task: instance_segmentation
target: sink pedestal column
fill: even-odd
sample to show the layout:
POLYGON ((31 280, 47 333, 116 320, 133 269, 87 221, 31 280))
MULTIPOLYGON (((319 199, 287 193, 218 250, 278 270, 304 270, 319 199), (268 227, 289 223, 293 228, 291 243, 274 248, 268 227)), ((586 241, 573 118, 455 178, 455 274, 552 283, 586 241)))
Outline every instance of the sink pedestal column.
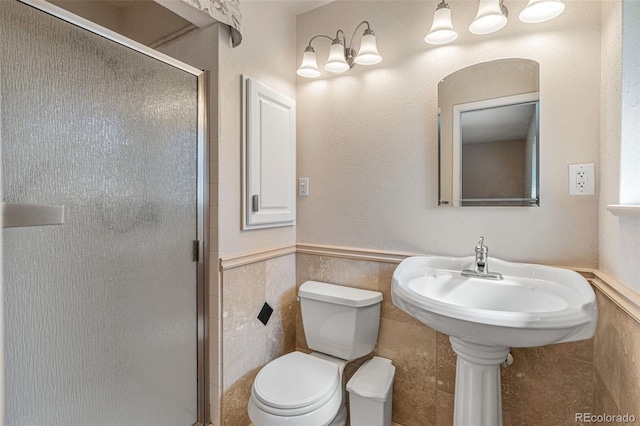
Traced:
POLYGON ((454 426, 466 426, 470 425, 487 426, 502 426, 502 413, 500 365, 506 358, 509 351, 508 347, 487 346, 462 340, 454 337, 449 337, 453 349, 457 355, 455 393, 454 416, 454 426))

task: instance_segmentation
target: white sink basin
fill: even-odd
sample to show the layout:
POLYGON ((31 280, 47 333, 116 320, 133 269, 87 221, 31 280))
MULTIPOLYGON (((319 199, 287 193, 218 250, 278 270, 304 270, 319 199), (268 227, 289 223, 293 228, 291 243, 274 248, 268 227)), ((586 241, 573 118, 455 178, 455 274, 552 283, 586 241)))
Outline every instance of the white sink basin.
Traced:
MULTIPOLYGON (((597 305, 594 292, 586 280, 576 272, 562 269, 537 265, 512 263, 489 257, 489 272, 502 273, 502 280, 461 276, 462 270, 474 270, 475 256, 463 258, 439 257, 410 257, 401 262, 393 274, 391 294, 394 304, 426 325, 450 336, 451 345, 457 355, 454 412, 454 426, 464 426, 479 424, 486 426, 502 426, 500 363, 505 360, 510 347, 529 347, 587 339, 593 336, 597 323, 597 305)), ((480 251, 483 238, 475 249, 480 251)))
POLYGON ((587 339, 593 336, 597 322, 597 306, 594 292, 586 280, 576 272, 558 268, 529 264, 512 263, 493 258, 489 260, 490 270, 504 274, 504 279, 499 281, 480 278, 464 278, 460 272, 464 269, 473 269, 474 257, 459 258, 435 257, 410 257, 401 262, 393 274, 392 289, 393 304, 427 325, 443 333, 471 342, 494 346, 519 347, 529 347, 587 339))

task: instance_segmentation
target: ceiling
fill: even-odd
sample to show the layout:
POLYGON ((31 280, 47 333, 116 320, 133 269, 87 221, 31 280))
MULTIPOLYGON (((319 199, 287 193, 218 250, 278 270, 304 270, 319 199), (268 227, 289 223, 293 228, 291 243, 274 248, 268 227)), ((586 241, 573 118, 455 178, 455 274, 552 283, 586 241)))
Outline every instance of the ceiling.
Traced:
MULTIPOLYGON (((299 15, 324 5, 330 3, 335 0, 280 0, 285 6, 289 11, 295 15, 299 15)), ((251 0, 244 0, 249 1, 251 0)), ((259 1, 265 1, 261 0, 259 1)))
POLYGON ((462 144, 522 140, 526 139, 531 121, 536 109, 536 103, 528 103, 524 104, 509 105, 498 107, 461 112, 461 131, 463 140, 462 144))

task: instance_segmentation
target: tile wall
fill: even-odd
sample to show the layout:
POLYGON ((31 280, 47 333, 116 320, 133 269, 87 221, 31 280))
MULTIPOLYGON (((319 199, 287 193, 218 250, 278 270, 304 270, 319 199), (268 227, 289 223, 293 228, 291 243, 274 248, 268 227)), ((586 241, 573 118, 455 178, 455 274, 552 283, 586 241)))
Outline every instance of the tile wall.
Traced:
MULTIPOLYGON (((391 278, 397 264, 304 254, 297 254, 296 273, 298 285, 310 279, 381 291, 383 296, 379 342, 374 354, 391 359, 396 367, 393 395, 393 421, 406 426, 451 425, 453 420, 453 398, 455 382, 455 357, 447 336, 428 328, 392 305, 390 292, 391 278)), ((587 341, 525 349, 512 349, 514 364, 502 371, 504 425, 548 426, 575 425, 574 412, 590 412, 593 395, 593 339, 587 341)), ((296 321, 296 346, 305 351, 306 345, 299 312, 296 321)))
POLYGON ((603 422, 598 424, 629 426, 640 423, 640 324, 602 293, 598 291, 597 296, 599 311, 599 322, 595 337, 594 367, 594 394, 591 414, 607 414, 624 416, 626 414, 635 416, 635 423, 625 421, 621 422, 603 422))
MULTIPOLYGON (((305 280, 316 280, 383 292, 379 341, 374 353, 350 364, 347 370, 348 379, 366 359, 374 355, 390 358, 396 367, 393 395, 393 422, 405 426, 451 425, 453 420, 453 402, 456 358, 446 336, 423 325, 394 306, 390 294, 391 276, 397 264, 300 253, 299 252, 223 271, 222 311, 223 331, 223 370, 222 425, 249 425, 246 407, 254 377, 263 365, 281 355, 296 349, 308 352, 296 297, 297 289, 305 280), (275 308, 274 316, 265 327, 255 318, 266 299, 275 308)), ((502 388, 504 425, 542 426, 585 425, 595 423, 576 421, 576 413, 609 414, 630 413, 640 418, 640 325, 597 290, 600 318, 596 336, 591 340, 534 348, 512 348, 514 362, 510 367, 502 369, 502 388)))
POLYGON ((270 361, 295 349, 295 308, 296 302, 295 253, 225 270, 222 275, 222 357, 223 361, 222 390, 222 411, 221 420, 223 425, 236 426, 249 425, 247 406, 253 381, 260 368, 270 361), (266 301, 275 310, 265 326, 256 318, 266 301))

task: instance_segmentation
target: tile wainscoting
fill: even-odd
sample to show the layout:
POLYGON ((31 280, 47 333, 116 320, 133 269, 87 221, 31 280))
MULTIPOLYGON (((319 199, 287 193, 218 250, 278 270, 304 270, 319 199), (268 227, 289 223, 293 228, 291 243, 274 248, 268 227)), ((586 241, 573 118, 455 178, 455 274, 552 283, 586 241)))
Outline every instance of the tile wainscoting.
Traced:
POLYGON ((250 423, 247 412, 247 406, 253 381, 260 368, 270 361, 295 349, 296 262, 295 253, 278 252, 278 256, 266 258, 262 257, 253 258, 251 262, 222 269, 221 277, 222 367, 221 425, 244 426, 250 423), (256 319, 266 301, 274 310, 266 326, 256 319))
MULTIPOLYGON (((253 379, 263 364, 295 349, 308 352, 296 297, 297 289, 305 280, 316 280, 383 292, 379 341, 374 353, 350 364, 346 372, 349 378, 366 359, 374 355, 390 358, 396 367, 393 395, 393 421, 404 426, 452 425, 456 357, 446 336, 423 325, 394 306, 390 296, 391 277, 397 263, 410 254, 304 245, 277 248, 221 260, 222 294, 222 425, 249 425, 246 408, 253 379), (275 309, 266 327, 256 318, 265 300, 275 309)), ((505 425, 577 425, 576 413, 608 414, 613 415, 629 413, 640 419, 640 327, 635 312, 614 296, 597 271, 583 271, 592 281, 598 298, 600 319, 596 336, 591 340, 534 348, 512 348, 514 364, 502 370, 503 413, 505 425)))

